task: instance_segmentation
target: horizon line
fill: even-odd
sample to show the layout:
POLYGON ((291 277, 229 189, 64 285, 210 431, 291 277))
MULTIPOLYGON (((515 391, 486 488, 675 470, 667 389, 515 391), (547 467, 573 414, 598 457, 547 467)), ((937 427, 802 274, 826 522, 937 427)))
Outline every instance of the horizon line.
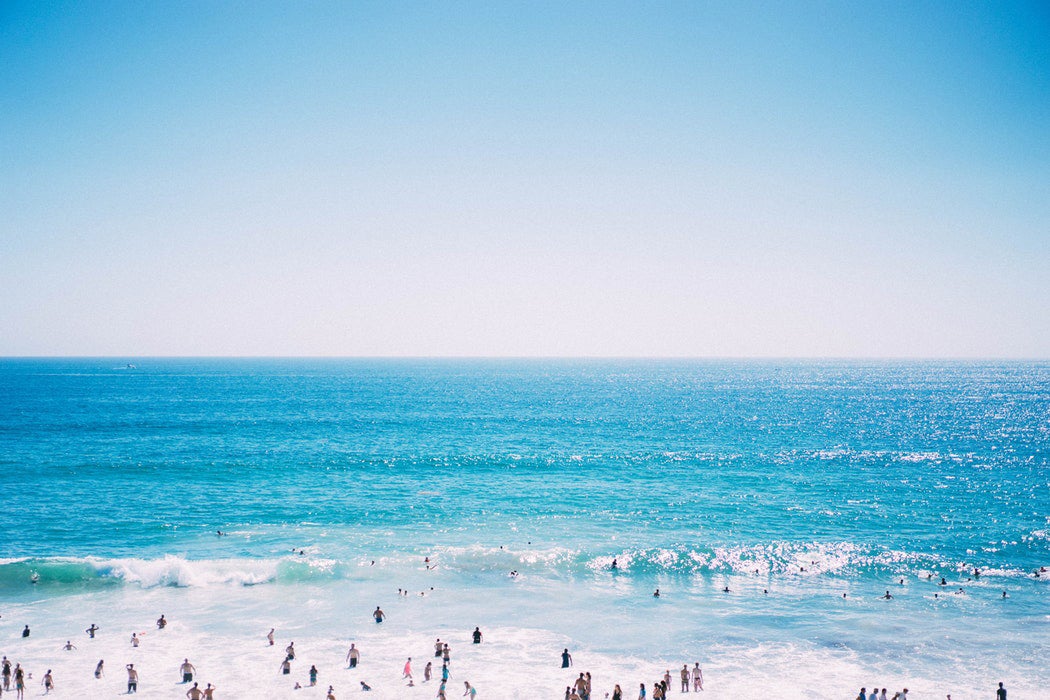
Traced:
POLYGON ((267 355, 263 354, 229 355, 168 355, 108 354, 67 355, 55 354, 33 355, 0 355, 0 360, 122 360, 135 359, 172 360, 176 359, 219 360, 438 360, 485 360, 540 361, 563 360, 598 361, 608 360, 657 361, 681 360, 688 361, 901 361, 924 362, 934 361, 951 362, 1049 362, 1050 357, 1026 356, 970 356, 966 355, 946 356, 873 355, 869 356, 801 355, 564 355, 309 355, 267 355))

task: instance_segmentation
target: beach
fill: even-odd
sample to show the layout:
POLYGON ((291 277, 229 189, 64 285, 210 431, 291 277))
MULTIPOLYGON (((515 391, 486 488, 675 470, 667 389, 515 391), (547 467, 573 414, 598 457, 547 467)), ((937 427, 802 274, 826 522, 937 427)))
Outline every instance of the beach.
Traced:
POLYGON ((133 371, 106 360, 24 361, 0 361, 0 384, 9 399, 0 410, 0 465, 16 476, 0 518, 0 652, 32 673, 26 696, 42 695, 41 677, 52 668, 57 697, 106 697, 127 692, 127 663, 139 670, 139 698, 185 698, 178 667, 187 658, 218 698, 312 698, 358 696, 365 681, 373 698, 434 698, 438 681, 422 682, 437 637, 451 645, 449 697, 462 695, 468 680, 482 698, 560 698, 581 671, 593 674, 592 698, 603 698, 618 683, 628 699, 670 671, 675 697, 681 665, 701 664, 706 698, 855 698, 861 686, 909 690, 908 698, 984 698, 1003 680, 1013 698, 1039 698, 1050 681, 1046 604, 1050 574, 1034 575, 1049 559, 1046 414, 1050 400, 1050 367, 1036 363, 962 364, 829 363, 138 361, 133 371), (297 649, 289 676, 279 673, 286 646, 297 649), (350 670, 345 660, 351 642, 361 651, 361 664, 350 670), (562 649, 572 653, 573 667, 561 669, 562 649), (411 656, 414 686, 401 677, 411 656), (105 677, 92 677, 98 660, 105 659, 105 677), (317 686, 308 687, 310 665, 318 668, 317 686))

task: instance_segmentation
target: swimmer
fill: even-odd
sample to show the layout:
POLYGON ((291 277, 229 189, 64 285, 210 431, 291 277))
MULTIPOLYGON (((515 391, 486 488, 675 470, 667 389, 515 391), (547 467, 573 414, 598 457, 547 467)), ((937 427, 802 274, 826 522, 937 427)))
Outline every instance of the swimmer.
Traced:
POLYGON ((22 638, 26 638, 30 636, 30 629, 28 625, 25 625, 25 626, 21 634, 22 638))
POLYGON ((728 586, 725 586, 723 590, 724 593, 729 593, 731 592, 728 586))
POLYGON ((289 675, 291 670, 291 666, 289 658, 285 658, 282 662, 280 666, 280 671, 282 675, 289 675))
POLYGON ((358 664, 359 658, 359 651, 352 642, 348 651, 346 658, 350 668, 356 668, 358 664))
POLYGON ((156 625, 159 630, 163 630, 166 626, 167 622, 164 615, 162 614, 157 621, 156 625))
POLYGON ((442 654, 442 650, 443 646, 441 642, 440 638, 437 638, 434 647, 435 652, 434 655, 435 658, 440 658, 442 654))
POLYGON ((84 631, 89 635, 89 638, 94 639, 95 637, 95 632, 100 628, 93 623, 92 623, 90 627, 84 631))
POLYGON ((138 638, 136 633, 133 633, 130 641, 133 648, 137 648, 138 647, 140 643, 140 639, 138 638))
POLYGON ((946 579, 943 577, 941 577, 940 583, 937 585, 946 586, 947 584, 946 579))
POLYGON ((660 591, 658 587, 654 592, 653 595, 654 598, 659 598, 660 596, 660 591))
POLYGON ((382 623, 386 616, 378 605, 373 613, 373 617, 376 623, 382 623))
POLYGON ((104 674, 104 670, 103 668, 104 664, 104 660, 100 660, 96 666, 94 672, 94 677, 99 680, 104 674))
POLYGON ((309 671, 310 687, 316 686, 318 671, 315 665, 311 665, 309 671))
POLYGON ((566 647, 561 655, 562 659, 562 668, 567 668, 572 666, 572 658, 566 647))
POLYGON ((763 589, 763 593, 764 595, 768 595, 768 591, 767 589, 763 589))
POLYGON ((616 558, 614 558, 611 565, 611 569, 614 570, 618 569, 618 563, 616 558))
POLYGON ((443 663, 446 664, 450 663, 450 646, 446 643, 443 644, 442 655, 443 663))
POLYGON ((286 657, 290 660, 294 660, 296 655, 294 644, 294 640, 286 648, 286 657))
POLYGON ((363 681, 360 682, 361 691, 370 691, 372 690, 371 686, 370 686, 363 681))
POLYGON ((1002 591, 1002 598, 1006 598, 1008 597, 1007 592, 1008 591, 1004 591, 1006 590, 1002 591))
POLYGON ((68 651, 75 650, 76 650, 77 647, 71 643, 68 639, 66 643, 63 647, 63 649, 68 651))
POLYGON ((472 634, 474 644, 480 644, 482 641, 482 634, 480 631, 479 627, 476 627, 472 634))
POLYGON ((882 598, 887 600, 892 599, 892 597, 888 590, 887 590, 882 598))
POLYGON ((188 658, 180 665, 179 669, 182 676, 182 683, 187 683, 192 682, 196 669, 190 662, 189 664, 188 658))
POLYGON ((275 628, 271 628, 271 630, 267 633, 266 637, 270 646, 274 646, 275 641, 274 640, 275 628))

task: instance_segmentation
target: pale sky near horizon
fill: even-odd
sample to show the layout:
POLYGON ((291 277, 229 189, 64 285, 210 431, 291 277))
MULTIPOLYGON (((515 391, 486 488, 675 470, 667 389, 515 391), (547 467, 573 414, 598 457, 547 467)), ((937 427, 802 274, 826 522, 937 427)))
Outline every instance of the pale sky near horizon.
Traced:
POLYGON ((1050 5, 1038 2, 544 3, 6 2, 0 5, 0 355, 116 355, 1050 357, 1050 5))

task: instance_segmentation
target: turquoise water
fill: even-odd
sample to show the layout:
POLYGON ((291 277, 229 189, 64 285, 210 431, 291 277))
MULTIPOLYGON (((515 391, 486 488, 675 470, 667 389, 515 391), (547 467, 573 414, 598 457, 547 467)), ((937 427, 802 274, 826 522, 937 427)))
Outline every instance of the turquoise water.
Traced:
POLYGON ((1033 686, 1050 682, 1049 574, 1032 575, 1050 562, 1050 363, 371 360, 225 360, 131 359, 9 360, 0 361, 0 467, 7 476, 0 516, 0 593, 7 602, 116 595, 170 588, 220 596, 245 588, 383 592, 398 587, 456 591, 489 625, 524 626, 562 634, 597 653, 618 650, 661 659, 699 647, 841 653, 874 672, 908 680, 909 674, 977 685, 1004 679, 1033 686), (423 556, 434 557, 435 571, 420 567, 423 556), (892 588, 893 601, 876 599, 892 588))

